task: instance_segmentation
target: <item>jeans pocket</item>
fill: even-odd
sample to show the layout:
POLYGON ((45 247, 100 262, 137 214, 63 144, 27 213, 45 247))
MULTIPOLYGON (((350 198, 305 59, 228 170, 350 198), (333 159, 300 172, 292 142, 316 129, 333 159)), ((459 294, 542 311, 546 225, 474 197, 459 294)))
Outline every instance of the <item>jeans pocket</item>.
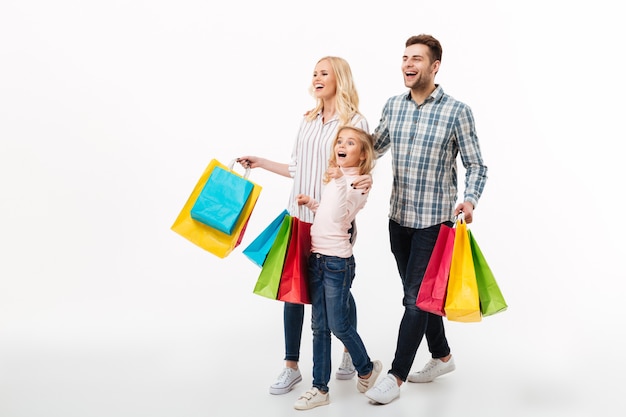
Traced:
POLYGON ((325 260, 324 266, 327 271, 331 273, 345 273, 347 269, 347 264, 346 259, 337 257, 327 257, 325 260))

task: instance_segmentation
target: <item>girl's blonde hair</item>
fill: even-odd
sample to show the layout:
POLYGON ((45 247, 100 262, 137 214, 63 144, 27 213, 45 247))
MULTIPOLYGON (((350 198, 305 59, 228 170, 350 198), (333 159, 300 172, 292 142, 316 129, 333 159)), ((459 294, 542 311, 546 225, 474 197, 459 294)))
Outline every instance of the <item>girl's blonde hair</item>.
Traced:
MULTIPOLYGON (((374 149, 374 143, 372 135, 360 128, 348 125, 344 125, 339 127, 331 146, 332 150, 328 165, 332 167, 337 166, 336 153, 334 152, 334 148, 342 131, 347 130, 351 130, 355 132, 358 141, 361 146, 361 152, 364 156, 364 159, 359 162, 359 175, 365 175, 370 174, 374 167, 376 162, 376 155, 374 149)), ((331 179, 326 172, 323 181, 324 183, 328 183, 331 179)))
MULTIPOLYGON (((336 106, 339 117, 340 125, 347 125, 352 124, 352 120, 355 115, 360 114, 359 107, 359 97, 353 79, 351 69, 347 61, 343 58, 332 56, 327 56, 320 59, 318 63, 325 60, 329 62, 335 74, 336 80, 336 106)), ((316 107, 307 113, 306 120, 311 121, 315 119, 320 111, 323 110, 323 101, 318 98, 316 107)), ((309 91, 313 96, 314 88, 311 84, 309 91)))

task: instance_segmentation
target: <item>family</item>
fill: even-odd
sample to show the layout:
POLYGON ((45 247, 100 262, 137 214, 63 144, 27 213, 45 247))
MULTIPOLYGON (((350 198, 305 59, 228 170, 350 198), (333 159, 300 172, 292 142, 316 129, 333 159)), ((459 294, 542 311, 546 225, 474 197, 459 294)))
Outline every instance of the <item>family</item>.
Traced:
MULTIPOLYGON (((387 404, 399 397, 404 382, 427 383, 456 369, 441 316, 420 310, 416 305, 418 291, 441 225, 453 226, 454 217, 462 213, 466 223, 472 223, 473 213, 486 183, 487 168, 483 161, 471 108, 447 94, 434 82, 442 60, 442 45, 432 35, 420 34, 406 39, 401 69, 407 92, 387 99, 378 125, 371 134, 366 118, 359 112, 359 98, 349 65, 343 58, 332 56, 323 57, 315 64, 310 90, 317 104, 303 116, 289 163, 280 163, 252 155, 240 156, 237 161, 246 168, 261 168, 294 180, 287 207, 290 215, 311 224, 311 251, 308 262, 313 338, 313 385, 297 399, 294 409, 305 410, 329 404, 329 384, 331 377, 331 335, 336 336, 344 345, 343 357, 334 377, 338 379, 357 379, 357 390, 374 403, 387 404), (373 183, 371 173, 377 159, 391 150, 393 180, 388 223, 390 249, 395 259, 402 284, 404 312, 399 326, 395 352, 391 365, 383 377, 383 362, 370 358, 364 342, 358 333, 356 304, 350 289, 356 273, 353 251, 357 233, 355 218, 366 202, 373 183), (411 368, 424 335, 432 358, 421 370, 411 373, 411 368), (457 155, 465 168, 464 190, 461 200, 457 196, 457 155)), ((284 302, 285 367, 269 389, 271 394, 285 394, 303 379, 298 366, 305 305, 284 302)))

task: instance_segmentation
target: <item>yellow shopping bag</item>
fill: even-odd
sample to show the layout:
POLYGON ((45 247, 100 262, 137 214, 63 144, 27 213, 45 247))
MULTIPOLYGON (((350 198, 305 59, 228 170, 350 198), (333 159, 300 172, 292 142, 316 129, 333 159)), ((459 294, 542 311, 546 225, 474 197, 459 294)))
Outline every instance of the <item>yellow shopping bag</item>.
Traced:
POLYGON ((171 228, 172 230, 198 246, 219 257, 223 258, 232 252, 234 248, 240 244, 248 221, 254 208, 260 194, 262 187, 253 182, 253 188, 238 220, 231 234, 227 234, 193 219, 190 212, 192 207, 196 201, 213 170, 217 167, 228 170, 240 176, 232 170, 235 161, 232 161, 229 168, 215 159, 212 159, 194 188, 186 203, 171 228))
POLYGON ((481 314, 478 289, 467 226, 462 216, 456 223, 456 229, 445 304, 445 313, 449 321, 468 322, 479 322, 482 318, 481 314))

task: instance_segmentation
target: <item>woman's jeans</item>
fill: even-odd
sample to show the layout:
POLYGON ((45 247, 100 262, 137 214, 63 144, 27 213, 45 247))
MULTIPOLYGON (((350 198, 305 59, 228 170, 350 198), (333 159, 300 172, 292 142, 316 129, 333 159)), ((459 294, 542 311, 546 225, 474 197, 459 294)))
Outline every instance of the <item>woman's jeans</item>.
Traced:
MULTIPOLYGON (((425 335, 430 353, 433 358, 441 358, 447 356, 450 352, 444 329, 443 319, 441 316, 423 311, 416 306, 417 295, 429 260, 437 239, 440 228, 440 224, 424 229, 416 229, 404 227, 390 219, 389 224, 389 232, 391 249, 396 261, 404 292, 403 303, 405 310, 399 328, 396 351, 390 372, 405 382, 409 373, 422 339, 425 335)), ((444 223, 452 227, 451 222, 444 223)))
POLYGON ((331 332, 340 339, 350 353, 354 365, 359 375, 366 375, 372 371, 373 365, 368 355, 365 347, 353 324, 350 306, 351 293, 350 289, 355 275, 355 264, 354 257, 343 258, 312 253, 309 258, 309 283, 312 308, 313 352, 313 386, 324 392, 328 392, 328 384, 331 372, 331 332))

